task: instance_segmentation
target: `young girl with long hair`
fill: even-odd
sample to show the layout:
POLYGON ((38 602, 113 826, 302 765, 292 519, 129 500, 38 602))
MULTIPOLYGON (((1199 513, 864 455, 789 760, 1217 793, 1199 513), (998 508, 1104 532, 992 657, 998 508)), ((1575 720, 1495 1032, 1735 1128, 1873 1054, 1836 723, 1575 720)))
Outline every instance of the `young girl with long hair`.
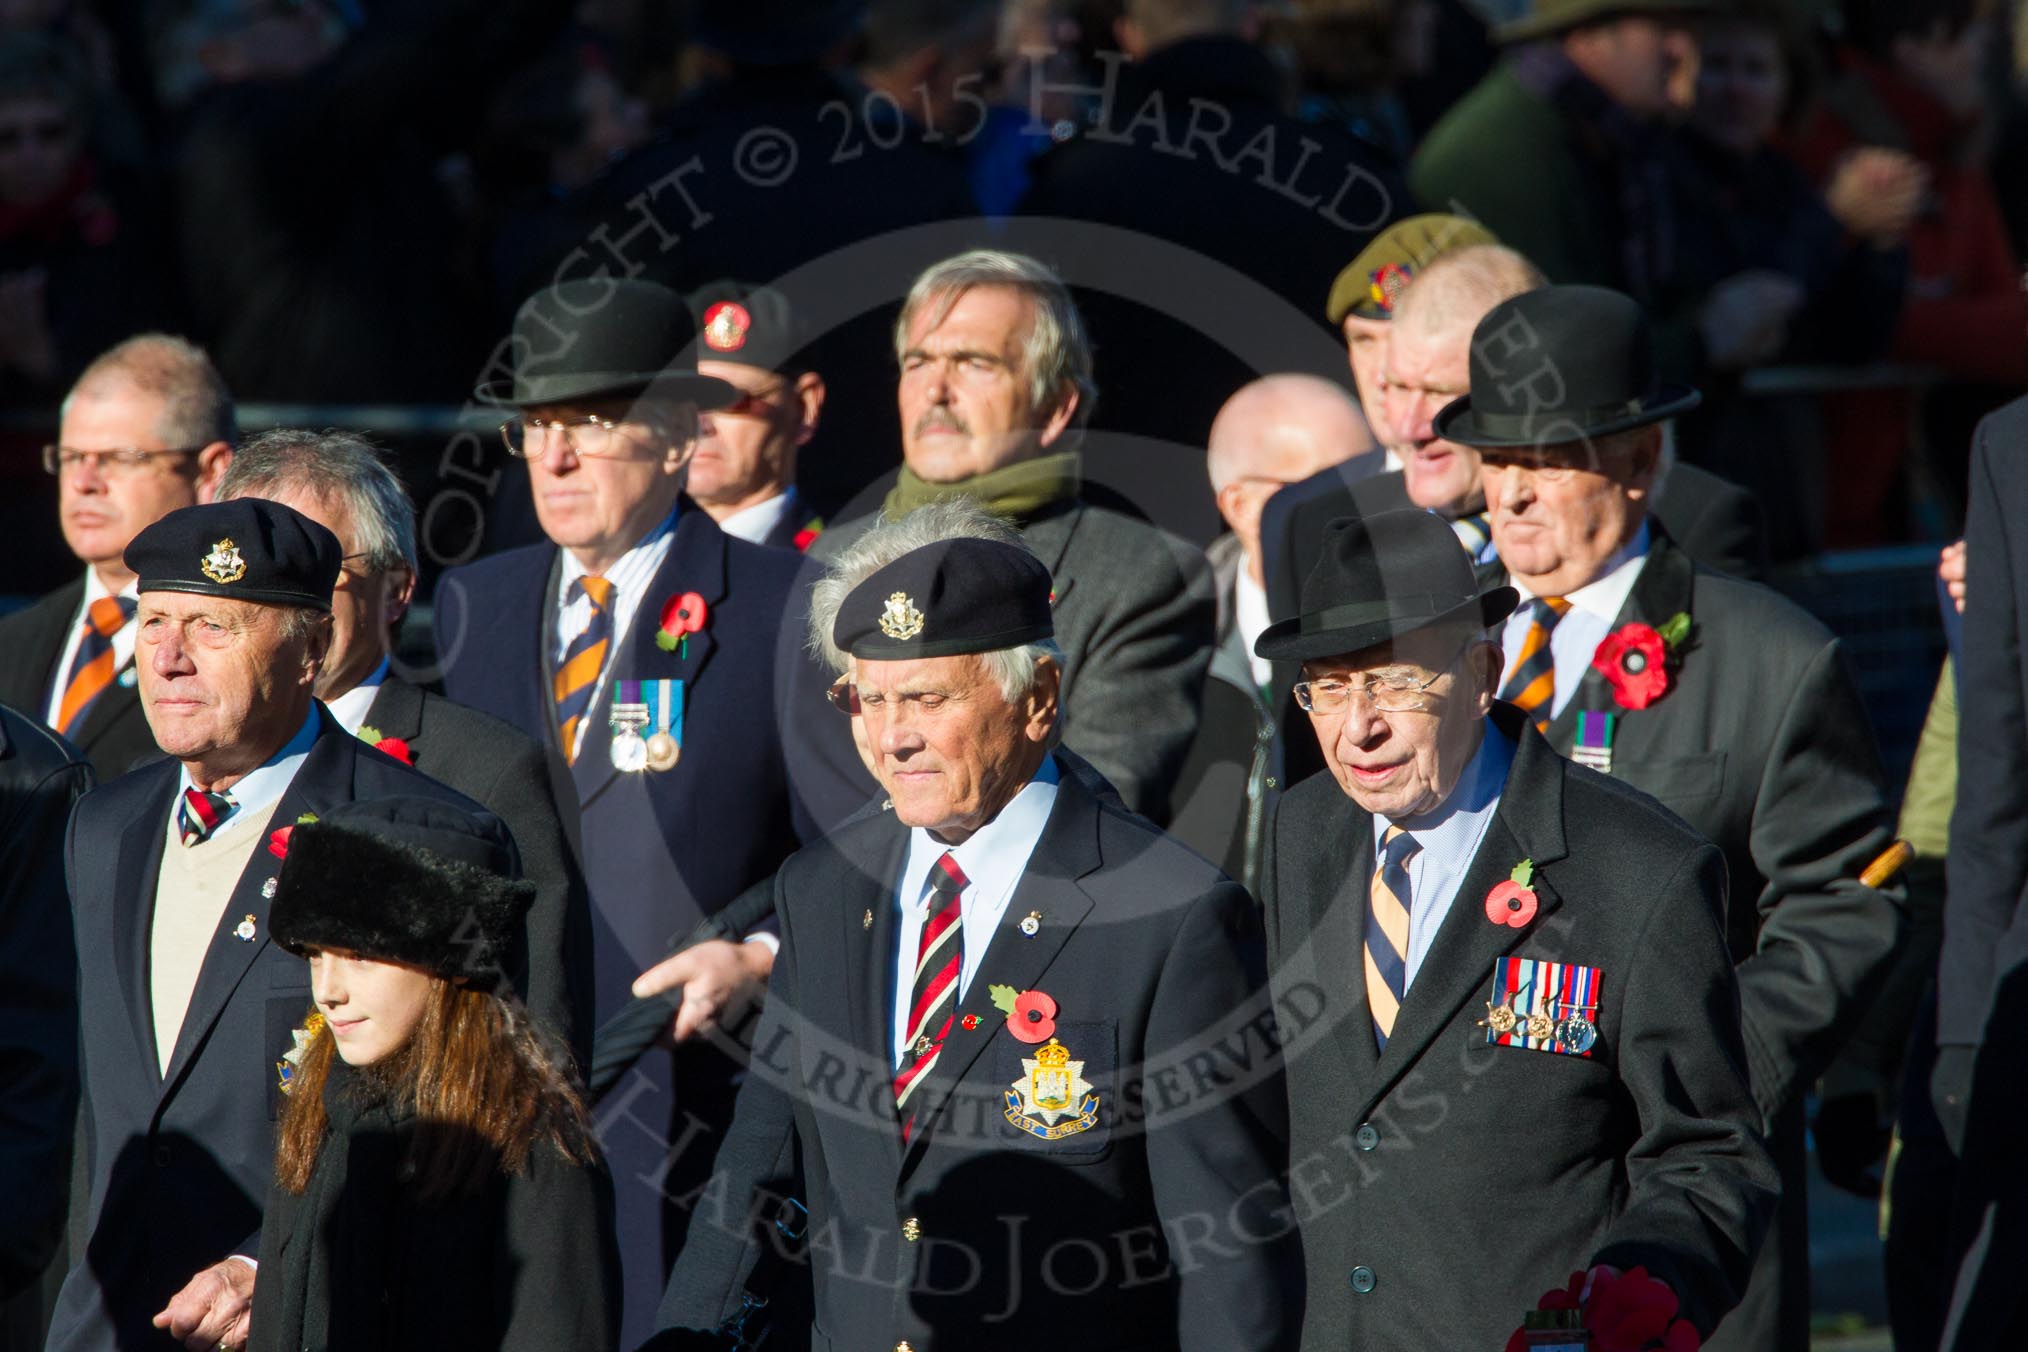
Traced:
POLYGON ((248 1348, 254 1352, 422 1349, 612 1349, 617 1338, 617 1263, 611 1222, 611 1183, 591 1135, 583 1102, 500 975, 533 893, 530 884, 509 880, 515 861, 504 827, 439 801, 414 798, 355 802, 277 834, 284 860, 270 921, 273 939, 309 960, 316 1008, 277 1063, 287 1096, 279 1131, 275 1179, 263 1226, 248 1348))

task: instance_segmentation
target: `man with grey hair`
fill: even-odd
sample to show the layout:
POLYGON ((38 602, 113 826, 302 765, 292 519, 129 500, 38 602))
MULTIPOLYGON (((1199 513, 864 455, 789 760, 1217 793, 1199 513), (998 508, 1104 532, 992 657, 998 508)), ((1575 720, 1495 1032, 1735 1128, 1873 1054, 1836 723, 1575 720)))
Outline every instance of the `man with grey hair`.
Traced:
POLYGON ((555 752, 501 720, 424 689, 395 668, 392 639, 409 607, 417 575, 414 508, 398 477, 366 438, 348 433, 279 429, 257 435, 241 447, 219 488, 219 499, 258 497, 280 502, 330 530, 340 542, 344 560, 332 596, 333 636, 314 693, 342 728, 490 809, 508 825, 520 850, 524 876, 538 888, 526 920, 524 951, 512 955, 510 979, 529 1009, 586 1064, 591 1028, 590 915, 577 847, 579 809, 564 764, 555 752))
POLYGON ((1647 320, 1632 298, 1599 287, 1557 286, 1518 295, 1489 311, 1473 335, 1468 392, 1436 415, 1437 435, 1478 449, 1498 560, 1481 578, 1515 586, 1523 603, 1497 634, 1504 650, 1499 690, 1563 755, 1650 794, 1723 851, 1731 888, 1724 929, 1737 970, 1749 1085, 1784 1186, 1775 1225, 1739 1306, 1705 1346, 1744 1349, 1803 1347, 1808 1341, 1807 1173, 1802 1099, 1847 1039, 1890 970, 1904 925, 1903 899, 1884 854, 1893 842, 1880 757, 1850 667, 1838 642, 1815 618, 1772 590, 1700 567, 1648 511, 1661 454, 1663 422, 1696 406, 1696 391, 1655 379, 1647 320))
POLYGON ((133 536, 172 510, 210 500, 232 455, 236 429, 233 400, 207 354, 181 337, 149 332, 126 340, 91 362, 64 399, 57 442, 44 448, 44 467, 57 478, 60 520, 65 542, 84 566, 83 576, 0 622, 0 700, 51 726, 86 754, 102 782, 158 754, 135 692, 134 576, 121 559, 133 536))
POLYGON ((785 1186, 787 1161, 798 1159, 813 1241, 833 1252, 812 1266, 813 1322, 839 1347, 1010 1349, 1031 1346, 1041 1325, 1074 1329, 1095 1348, 1278 1349, 1292 1345, 1299 1301, 1281 1168, 1281 1076, 1259 1034, 1269 1019, 1257 908, 1243 890, 1147 822, 1098 796, 1053 744, 1064 664, 1054 644, 1050 571, 1023 543, 931 506, 864 535, 816 590, 811 626, 820 647, 853 674, 837 703, 859 721, 886 800, 790 858, 772 883, 783 941, 732 1130, 714 1166, 719 1205, 697 1210, 661 1310, 671 1347, 779 1295, 744 1219, 754 1198, 785 1186), (1256 1074, 1184 1081, 1209 1045, 1231 1047, 1256 1074))
MULTIPOLYGON (((1019 254, 978 249, 926 269, 910 289, 895 330, 904 463, 883 507, 890 520, 930 503, 964 497, 1009 521, 1053 575, 1054 630, 1066 656, 1061 674, 1064 741, 1112 781, 1129 807, 1162 821, 1198 719, 1211 648, 1214 614, 1209 577, 1200 553, 1151 525, 1083 499, 1077 435, 1097 396, 1084 324, 1063 283, 1043 263, 1019 254)), ((875 524, 870 515, 832 528, 811 549, 814 557, 836 558, 875 524)))

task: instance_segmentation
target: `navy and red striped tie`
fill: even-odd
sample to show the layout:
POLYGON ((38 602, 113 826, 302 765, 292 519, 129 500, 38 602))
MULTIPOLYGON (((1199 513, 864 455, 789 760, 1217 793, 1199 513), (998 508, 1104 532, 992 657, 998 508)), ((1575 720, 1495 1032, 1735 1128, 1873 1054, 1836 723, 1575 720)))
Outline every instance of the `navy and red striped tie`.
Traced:
POLYGON ((961 896, 969 881, 950 852, 944 853, 930 870, 928 912, 922 927, 913 979, 903 1063, 893 1079, 897 1111, 905 1145, 912 1134, 914 1114, 911 1104, 915 1091, 936 1062, 955 1015, 963 961, 961 896))
POLYGON ((178 807, 178 824, 181 843, 187 847, 205 841, 233 812, 238 805, 228 794, 199 790, 193 786, 185 789, 178 807))

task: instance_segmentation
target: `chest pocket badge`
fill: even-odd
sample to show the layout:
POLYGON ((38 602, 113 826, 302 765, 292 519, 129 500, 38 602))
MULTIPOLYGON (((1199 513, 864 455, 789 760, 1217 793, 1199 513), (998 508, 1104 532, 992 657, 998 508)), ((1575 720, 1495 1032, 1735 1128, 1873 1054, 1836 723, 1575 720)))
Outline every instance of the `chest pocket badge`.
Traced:
POLYGON ((1085 1061, 1074 1059, 1070 1050, 1053 1037, 1034 1054, 1021 1060, 1024 1074, 1013 1082, 1005 1096, 1005 1118, 1013 1126, 1044 1141, 1059 1140, 1089 1130, 1099 1119, 1100 1097, 1083 1077, 1085 1061))

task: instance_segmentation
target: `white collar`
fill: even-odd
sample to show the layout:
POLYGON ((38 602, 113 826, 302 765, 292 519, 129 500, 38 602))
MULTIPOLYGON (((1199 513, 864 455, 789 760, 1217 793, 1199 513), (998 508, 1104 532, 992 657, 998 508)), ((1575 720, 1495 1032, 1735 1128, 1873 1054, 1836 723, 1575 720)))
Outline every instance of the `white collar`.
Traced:
POLYGON ((946 851, 952 854, 967 878, 979 889, 978 896, 996 895, 1004 902, 1035 848, 1055 802, 1060 774, 1053 755, 1045 756, 1035 775, 996 815, 959 845, 952 846, 936 840, 926 828, 911 828, 909 849, 898 894, 905 907, 920 906, 929 870, 946 851))
POLYGON ((379 664, 354 688, 328 701, 326 705, 332 716, 349 734, 357 735, 373 702, 377 697, 380 686, 387 680, 390 673, 390 661, 384 656, 379 664))
MULTIPOLYGON (((1650 550, 1651 538, 1648 523, 1644 518, 1634 537, 1624 546, 1609 557, 1592 581, 1568 593, 1566 597, 1572 608, 1601 618, 1609 625, 1620 614, 1650 550)), ((1510 576, 1510 583, 1517 589, 1524 604, 1537 595, 1519 580, 1510 576)))
MULTIPOLYGON (((225 791, 235 804, 236 814, 260 812, 279 800, 301 767, 320 733, 320 706, 314 701, 302 726, 277 752, 225 791)), ((181 800, 183 791, 194 786, 187 766, 179 769, 177 801, 181 800)))
MULTIPOLYGON (((648 551, 653 550, 675 531, 681 507, 680 497, 664 518, 602 574, 608 577, 627 571, 630 564, 648 551)), ((561 558, 560 583, 562 594, 567 595, 570 584, 577 579, 589 575, 588 571, 568 548, 559 547, 561 558)))
POLYGON ((720 530, 727 534, 756 544, 765 542, 766 538, 793 510, 796 497, 795 489, 791 487, 781 493, 734 513, 718 523, 720 530))

